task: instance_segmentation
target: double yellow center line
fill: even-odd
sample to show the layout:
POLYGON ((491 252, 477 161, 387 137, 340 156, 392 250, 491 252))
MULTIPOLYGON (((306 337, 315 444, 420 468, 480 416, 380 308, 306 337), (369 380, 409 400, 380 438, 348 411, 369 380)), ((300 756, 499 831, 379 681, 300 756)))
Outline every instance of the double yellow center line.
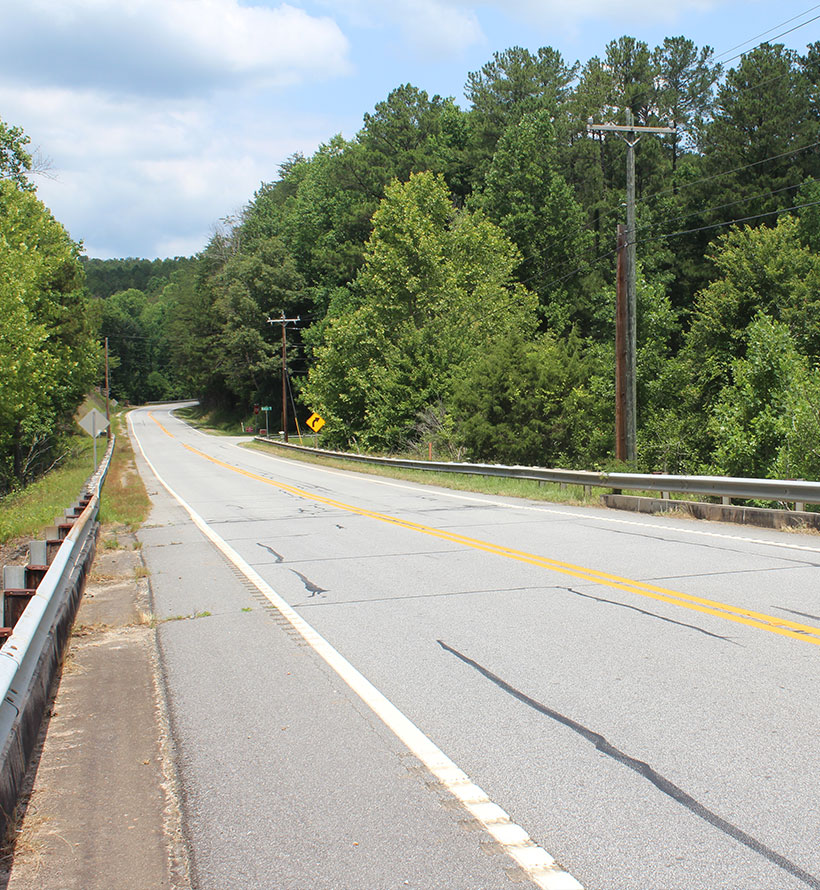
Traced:
POLYGON ((259 482, 314 502, 456 544, 543 568, 579 579, 714 616, 776 634, 820 645, 820 628, 712 600, 702 598, 654 585, 510 548, 351 505, 288 485, 226 463, 182 442, 166 429, 153 415, 148 414, 163 431, 189 451, 216 465, 259 482))

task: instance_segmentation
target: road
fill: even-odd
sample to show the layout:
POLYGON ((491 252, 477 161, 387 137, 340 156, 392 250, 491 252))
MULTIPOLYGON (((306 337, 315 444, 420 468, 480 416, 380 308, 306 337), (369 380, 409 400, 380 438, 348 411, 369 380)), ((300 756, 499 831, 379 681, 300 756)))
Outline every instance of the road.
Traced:
POLYGON ((273 457, 242 447, 237 439, 206 436, 177 420, 164 405, 129 415, 155 510, 140 536, 151 579, 190 850, 198 888, 285 888, 289 890, 390 890, 394 888, 492 890, 517 882, 559 890, 786 890, 820 886, 820 775, 817 769, 820 673, 820 537, 455 492, 273 457))

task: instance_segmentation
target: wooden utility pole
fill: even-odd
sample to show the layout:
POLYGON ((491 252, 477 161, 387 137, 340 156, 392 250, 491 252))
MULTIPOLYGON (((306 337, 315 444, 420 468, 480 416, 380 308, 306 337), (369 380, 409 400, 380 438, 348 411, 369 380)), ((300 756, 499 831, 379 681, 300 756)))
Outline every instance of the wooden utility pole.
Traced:
POLYGON ((288 442, 287 413, 287 353, 286 328, 288 324, 295 324, 300 321, 300 317, 290 319, 286 318, 284 312, 282 312, 281 318, 267 318, 268 324, 281 324, 282 338, 282 352, 281 356, 282 364, 282 428, 285 442, 288 442))
POLYGON ((615 440, 617 461, 626 461, 627 457, 626 390, 628 378, 627 371, 627 310, 626 265, 627 261, 626 250, 627 241, 626 228, 623 224, 618 224, 617 256, 616 320, 615 341, 615 384, 616 402, 615 406, 616 434, 615 440))
MULTIPOLYGON (((635 172, 635 147, 643 134, 676 134, 676 128, 635 126, 631 109, 626 109, 626 125, 604 124, 595 124, 590 120, 587 127, 588 132, 614 132, 622 135, 627 146, 627 161, 626 182, 627 202, 626 241, 625 250, 621 245, 619 235, 619 277, 622 260, 625 267, 626 311, 626 341, 624 399, 625 431, 625 457, 619 458, 632 462, 636 460, 637 397, 636 388, 636 317, 636 259, 635 172)), ((616 374, 616 402, 617 398, 617 378, 616 374)), ((616 457, 617 453, 617 433, 616 429, 616 457)))

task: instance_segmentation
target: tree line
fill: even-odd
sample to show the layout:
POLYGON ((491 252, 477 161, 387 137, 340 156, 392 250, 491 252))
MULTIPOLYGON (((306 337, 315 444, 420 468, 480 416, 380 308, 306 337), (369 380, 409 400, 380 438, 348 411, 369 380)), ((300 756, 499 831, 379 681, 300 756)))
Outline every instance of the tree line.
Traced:
POLYGON ((206 406, 243 413, 256 403, 279 409, 281 386, 280 330, 268 317, 300 318, 288 332, 289 385, 302 414, 318 411, 326 420, 322 441, 335 447, 398 451, 431 441, 439 454, 483 460, 590 468, 614 466, 615 227, 624 220, 626 146, 620 137, 588 130, 588 122, 625 123, 628 112, 639 125, 676 127, 675 135, 645 137, 637 147, 638 461, 641 470, 819 478, 820 411, 818 276, 820 272, 820 43, 799 54, 779 44, 761 44, 724 69, 709 48, 677 36, 656 47, 623 36, 581 67, 550 47, 501 51, 466 79, 467 108, 405 83, 367 112, 355 137, 332 136, 309 157, 294 153, 252 197, 239 215, 222 220, 196 259, 85 261, 88 297, 114 357, 112 392, 128 400, 196 395, 206 406))
POLYGON ((588 122, 625 123, 628 110, 638 125, 676 127, 675 135, 645 137, 637 147, 638 469, 811 477, 818 475, 818 294, 820 170, 820 43, 801 55, 778 44, 761 44, 724 70, 709 49, 677 36, 654 48, 631 37, 621 37, 584 65, 569 64, 551 47, 501 51, 466 79, 467 108, 408 84, 397 87, 367 115, 354 138, 332 137, 309 158, 296 153, 257 191, 237 219, 226 220, 200 255, 196 285, 180 312, 186 317, 180 349, 190 389, 212 405, 279 403, 279 332, 265 322, 268 316, 301 317, 301 326, 289 332, 292 386, 305 409, 325 417, 324 441, 336 447, 397 451, 432 440, 438 452, 483 460, 593 468, 614 465, 614 335, 616 226, 624 220, 626 145, 617 135, 589 132, 588 122))
POLYGON ((0 495, 48 470, 66 456, 68 436, 73 427, 72 416, 96 380, 100 355, 80 258, 81 249, 37 197, 29 179, 33 163, 28 149, 29 139, 20 128, 0 122, 0 338, 0 495))

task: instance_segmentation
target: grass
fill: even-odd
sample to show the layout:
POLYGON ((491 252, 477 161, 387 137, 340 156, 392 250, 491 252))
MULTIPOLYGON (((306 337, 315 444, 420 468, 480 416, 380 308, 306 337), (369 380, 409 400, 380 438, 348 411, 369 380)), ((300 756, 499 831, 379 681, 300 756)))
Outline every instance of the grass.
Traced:
POLYGON ((234 411, 227 411, 216 409, 205 409, 198 405, 177 409, 174 413, 195 428, 214 435, 234 436, 244 432, 243 418, 234 411))
MULTIPOLYGON (((71 457, 62 465, 19 492, 15 492, 0 499, 0 544, 20 538, 37 535, 78 498, 86 481, 93 473, 92 442, 88 436, 78 435, 74 439, 71 457)), ((100 455, 100 447, 103 443, 98 441, 98 460, 100 455)))
MULTIPOLYGON (((333 468, 438 486, 444 488, 508 497, 517 497, 575 506, 601 506, 601 495, 613 492, 612 488, 595 486, 590 488, 590 493, 586 494, 584 486, 499 477, 405 469, 333 458, 312 454, 280 449, 275 445, 255 440, 243 446, 290 459, 333 468)), ((698 500, 707 503, 720 502, 718 497, 699 497, 680 492, 670 492, 669 502, 698 500)), ((672 506, 655 515, 691 519, 691 513, 680 507, 672 506)), ((622 490, 624 494, 660 499, 662 493, 658 491, 632 489, 622 490)), ((767 504, 769 508, 784 509, 784 504, 767 504)), ((765 506, 760 502, 748 501, 746 505, 765 506)), ((743 505, 743 500, 735 499, 733 505, 743 505)))
POLYGON ((135 531, 145 520, 150 509, 150 501, 135 463, 133 450, 125 428, 125 417, 120 413, 112 417, 117 436, 117 440, 112 460, 102 493, 100 515, 101 522, 124 526, 131 531, 135 531))
POLYGON ((570 505, 591 505, 600 506, 600 492, 586 495, 583 486, 568 485, 563 487, 555 483, 540 483, 534 480, 513 479, 467 474, 447 473, 424 470, 413 470, 349 461, 293 451, 284 452, 273 445, 255 441, 244 446, 268 453, 275 453, 280 456, 328 467, 432 485, 444 488, 502 496, 518 497, 570 505))
MULTIPOLYGON (((64 464, 22 490, 0 499, 0 544, 28 537, 35 537, 79 497, 86 482, 93 472, 93 443, 88 435, 78 435, 72 440, 72 455, 64 464)), ((102 495, 100 518, 102 522, 119 524, 133 531, 141 525, 148 513, 150 502, 136 467, 130 441, 124 431, 124 416, 120 414, 111 417, 118 439, 102 495)), ((80 409, 81 414, 92 407, 105 411, 99 399, 89 398, 80 409)), ((101 438, 97 444, 97 455, 100 460, 106 448, 106 440, 101 438)), ((115 538, 113 545, 106 543, 102 546, 118 546, 115 538)))

